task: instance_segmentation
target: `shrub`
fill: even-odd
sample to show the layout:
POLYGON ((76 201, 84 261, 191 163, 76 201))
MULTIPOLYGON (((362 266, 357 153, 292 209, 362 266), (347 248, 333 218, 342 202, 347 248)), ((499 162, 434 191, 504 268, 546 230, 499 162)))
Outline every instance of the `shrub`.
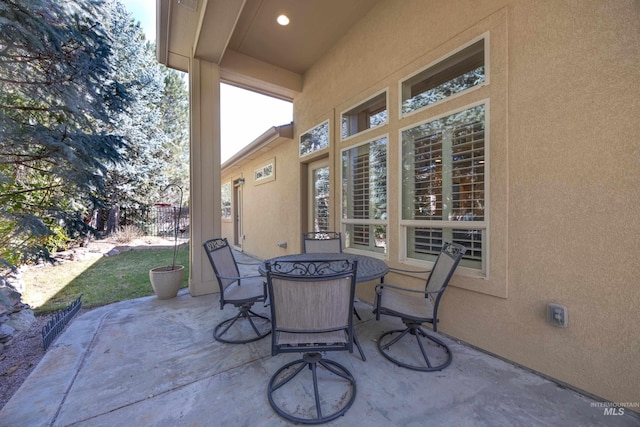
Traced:
POLYGON ((117 243, 128 243, 134 240, 143 236, 144 235, 141 230, 137 227, 133 225, 127 225, 120 228, 120 230, 114 234, 114 237, 117 243))

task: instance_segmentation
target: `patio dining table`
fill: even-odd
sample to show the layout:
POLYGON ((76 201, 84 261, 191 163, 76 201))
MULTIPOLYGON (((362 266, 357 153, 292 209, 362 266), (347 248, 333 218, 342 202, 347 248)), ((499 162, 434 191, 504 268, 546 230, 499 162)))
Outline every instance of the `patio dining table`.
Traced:
POLYGON ((360 283, 383 278, 388 272, 388 265, 382 260, 368 256, 348 253, 304 253, 302 254, 293 254, 281 256, 265 260, 259 265, 259 273, 266 276, 267 271, 266 264, 278 261, 285 261, 287 262, 308 260, 306 261, 329 260, 347 260, 351 262, 357 261, 356 282, 360 283))

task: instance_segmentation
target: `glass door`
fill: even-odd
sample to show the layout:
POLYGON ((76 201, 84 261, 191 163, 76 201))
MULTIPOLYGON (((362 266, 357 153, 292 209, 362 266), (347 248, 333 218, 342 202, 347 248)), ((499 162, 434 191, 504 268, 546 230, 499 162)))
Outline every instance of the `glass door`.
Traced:
POLYGON ((330 230, 330 215, 331 209, 330 186, 330 170, 328 160, 323 160, 309 164, 309 208, 308 231, 326 231, 330 230))
POLYGON ((233 211, 235 216, 233 221, 234 227, 234 238, 233 245, 241 249, 243 241, 242 218, 242 186, 244 182, 244 179, 239 179, 234 182, 234 195, 233 199, 234 207, 233 211))

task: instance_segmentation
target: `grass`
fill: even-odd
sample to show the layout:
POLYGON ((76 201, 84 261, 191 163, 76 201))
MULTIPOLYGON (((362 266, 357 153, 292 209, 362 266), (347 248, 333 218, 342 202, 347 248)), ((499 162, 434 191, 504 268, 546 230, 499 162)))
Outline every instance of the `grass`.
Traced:
MULTIPOLYGON (((63 308, 82 294, 82 303, 84 308, 92 308, 130 299, 153 295, 153 291, 149 279, 149 269, 171 264, 174 249, 170 249, 154 249, 132 250, 113 256, 70 262, 30 269, 23 273, 23 280, 28 288, 22 297, 37 314, 49 313, 63 308)), ((178 250, 176 264, 185 266, 185 270, 188 271, 189 259, 188 245, 183 245, 178 250)), ((188 274, 184 275, 183 287, 188 285, 188 274)))

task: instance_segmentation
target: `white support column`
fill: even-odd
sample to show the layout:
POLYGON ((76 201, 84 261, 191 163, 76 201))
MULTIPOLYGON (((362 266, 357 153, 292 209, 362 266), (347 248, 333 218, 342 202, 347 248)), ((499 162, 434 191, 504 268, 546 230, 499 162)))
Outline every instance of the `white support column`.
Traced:
POLYGON ((190 266, 189 289, 191 295, 196 296, 213 293, 219 291, 211 266, 203 249, 203 242, 211 238, 221 236, 220 132, 220 72, 218 64, 196 59, 191 59, 189 78, 190 106, 191 117, 190 148, 190 266))

